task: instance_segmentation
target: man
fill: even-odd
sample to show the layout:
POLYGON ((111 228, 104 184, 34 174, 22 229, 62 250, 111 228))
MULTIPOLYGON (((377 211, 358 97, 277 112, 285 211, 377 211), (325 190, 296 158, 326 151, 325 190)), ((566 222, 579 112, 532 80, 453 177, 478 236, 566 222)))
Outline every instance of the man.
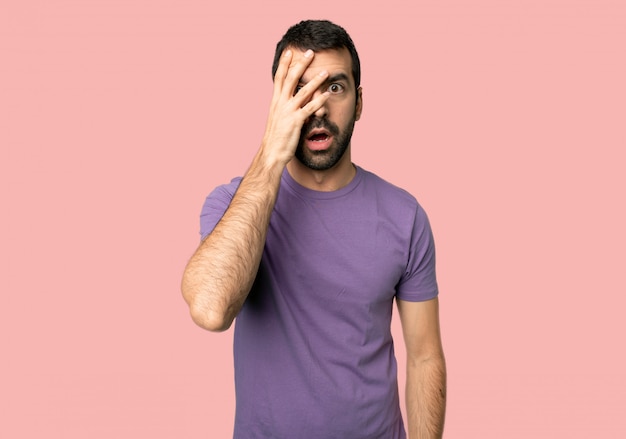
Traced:
POLYGON ((398 305, 408 357, 406 395, 410 439, 442 437, 445 407, 445 363, 440 340, 434 246, 427 216, 412 196, 351 163, 351 134, 363 108, 359 57, 345 29, 327 21, 304 21, 290 28, 278 44, 273 65, 274 87, 266 129, 260 148, 245 176, 217 188, 207 197, 201 217, 202 242, 186 267, 181 288, 195 323, 211 331, 226 331, 236 317, 234 340, 236 401, 235 438, 396 439, 407 437, 399 409, 397 375, 390 326, 394 297, 398 305))

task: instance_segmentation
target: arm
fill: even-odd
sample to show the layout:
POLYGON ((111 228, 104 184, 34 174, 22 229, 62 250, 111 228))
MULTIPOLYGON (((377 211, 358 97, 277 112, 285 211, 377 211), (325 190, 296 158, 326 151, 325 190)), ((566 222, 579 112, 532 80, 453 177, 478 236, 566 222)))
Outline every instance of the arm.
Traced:
POLYGON ((326 92, 313 97, 314 93, 324 81, 327 73, 322 74, 308 83, 294 95, 298 82, 313 57, 313 53, 290 65, 292 58, 291 51, 286 51, 281 58, 274 82, 274 90, 266 130, 260 147, 222 219, 196 250, 185 268, 181 287, 184 298, 189 306, 192 319, 200 326, 211 331, 222 331, 228 329, 241 308, 253 284, 260 262, 271 214, 277 195, 282 171, 294 154, 299 138, 301 129, 306 119, 322 106, 328 97, 326 92))
POLYGON ((441 438, 443 433, 446 398, 446 369, 440 333, 438 298, 421 302, 412 302, 397 300, 397 304, 402 325, 407 354, 406 400, 409 436, 410 439, 430 439, 441 438))

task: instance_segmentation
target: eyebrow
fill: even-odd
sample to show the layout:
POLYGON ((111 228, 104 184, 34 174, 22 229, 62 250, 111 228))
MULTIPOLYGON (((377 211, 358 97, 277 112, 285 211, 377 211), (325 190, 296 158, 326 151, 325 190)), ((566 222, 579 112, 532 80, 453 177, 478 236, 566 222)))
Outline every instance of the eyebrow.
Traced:
MULTIPOLYGON (((345 73, 341 72, 328 77, 325 81, 324 83, 329 83, 339 81, 344 81, 349 83, 349 76, 345 73)), ((302 85, 306 84, 302 79, 301 77, 299 83, 300 84, 302 85)))
POLYGON ((326 82, 334 82, 343 80, 344 81, 349 82, 349 76, 344 73, 340 73, 336 74, 327 78, 326 82))

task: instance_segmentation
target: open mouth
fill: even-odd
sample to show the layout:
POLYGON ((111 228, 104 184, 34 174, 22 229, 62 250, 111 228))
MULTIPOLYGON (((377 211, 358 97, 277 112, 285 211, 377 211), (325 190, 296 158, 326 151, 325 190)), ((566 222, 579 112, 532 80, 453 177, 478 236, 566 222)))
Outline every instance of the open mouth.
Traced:
POLYGON ((329 135, 325 133, 315 133, 311 135, 308 138, 309 141, 318 142, 323 142, 329 139, 329 135))
POLYGON ((323 151, 327 149, 331 146, 332 140, 332 136, 328 131, 322 130, 315 130, 306 137, 306 143, 309 149, 313 151, 323 151))

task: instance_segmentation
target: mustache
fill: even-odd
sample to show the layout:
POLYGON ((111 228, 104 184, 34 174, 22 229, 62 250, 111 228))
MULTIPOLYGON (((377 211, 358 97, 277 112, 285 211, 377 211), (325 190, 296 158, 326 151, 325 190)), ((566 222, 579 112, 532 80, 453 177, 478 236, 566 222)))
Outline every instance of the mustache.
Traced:
POLYGON ((306 121, 301 130, 302 135, 306 137, 313 129, 317 129, 322 128, 328 131, 331 135, 336 136, 339 134, 339 129, 337 125, 325 118, 318 118, 316 117, 306 121))

